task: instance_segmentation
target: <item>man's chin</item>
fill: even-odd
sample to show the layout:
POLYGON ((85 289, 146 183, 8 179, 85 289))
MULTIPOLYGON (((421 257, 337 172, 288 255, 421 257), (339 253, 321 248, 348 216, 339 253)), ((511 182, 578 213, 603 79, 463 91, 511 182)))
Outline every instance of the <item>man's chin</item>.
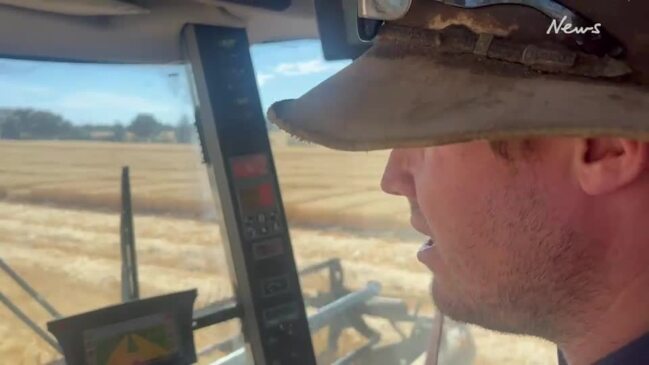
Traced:
POLYGON ((483 301, 449 292, 446 287, 434 280, 431 287, 432 297, 435 305, 440 312, 447 317, 455 321, 479 326, 490 330, 527 335, 534 333, 529 332, 522 323, 511 316, 511 311, 503 311, 483 305, 480 305, 483 301), (507 316, 502 315, 507 312, 507 316))
POLYGON ((482 312, 485 308, 472 308, 470 303, 473 302, 470 298, 464 297, 454 293, 449 293, 443 285, 437 280, 433 280, 431 287, 432 298, 435 305, 441 313, 455 321, 484 326, 481 320, 484 316, 482 312))
POLYGON ((434 303, 437 308, 440 312, 446 316, 450 317, 455 320, 459 320, 462 321, 462 319, 456 319, 454 315, 456 311, 456 305, 449 299, 448 295, 440 285, 438 280, 434 279, 431 284, 431 295, 434 303))

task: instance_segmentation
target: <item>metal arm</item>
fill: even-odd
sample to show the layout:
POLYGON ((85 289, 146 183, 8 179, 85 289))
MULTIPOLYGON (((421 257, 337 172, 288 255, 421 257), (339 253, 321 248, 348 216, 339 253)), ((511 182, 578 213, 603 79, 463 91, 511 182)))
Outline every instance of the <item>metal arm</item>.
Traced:
POLYGON ((0 268, 10 277, 25 291, 45 309, 52 317, 57 318, 61 317, 60 313, 44 298, 23 279, 5 262, 0 257, 0 268))
POLYGON ((4 294, 0 292, 0 300, 11 312, 31 329, 59 353, 62 353, 61 349, 56 341, 46 332, 42 329, 23 312, 10 300, 4 294))

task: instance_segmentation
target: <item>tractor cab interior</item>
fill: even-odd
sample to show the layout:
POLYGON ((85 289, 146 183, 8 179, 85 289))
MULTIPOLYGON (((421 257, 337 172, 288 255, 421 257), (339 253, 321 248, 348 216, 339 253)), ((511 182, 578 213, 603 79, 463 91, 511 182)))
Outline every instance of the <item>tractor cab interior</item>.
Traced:
POLYGON ((308 145, 278 131, 266 122, 265 107, 279 98, 296 97, 366 51, 379 21, 359 18, 360 0, 299 0, 90 0, 46 1, 0 0, 0 219, 4 242, 0 242, 0 363, 90 365, 283 364, 423 364, 432 335, 441 332, 438 365, 518 364, 532 356, 535 364, 554 364, 556 349, 538 340, 503 336, 441 318, 429 297, 430 274, 414 260, 421 238, 409 228, 407 203, 381 193, 378 184, 387 153, 350 154, 308 145), (164 119, 181 120, 175 127, 166 126, 164 119))

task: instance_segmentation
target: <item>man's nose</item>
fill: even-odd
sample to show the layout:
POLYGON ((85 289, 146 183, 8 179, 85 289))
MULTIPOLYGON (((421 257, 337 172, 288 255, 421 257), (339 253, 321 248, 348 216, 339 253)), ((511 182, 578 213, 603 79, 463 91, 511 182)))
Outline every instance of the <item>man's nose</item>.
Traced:
POLYGON ((383 191, 389 194, 415 198, 415 186, 410 164, 408 150, 404 149, 395 149, 391 151, 381 182, 381 187, 383 191))

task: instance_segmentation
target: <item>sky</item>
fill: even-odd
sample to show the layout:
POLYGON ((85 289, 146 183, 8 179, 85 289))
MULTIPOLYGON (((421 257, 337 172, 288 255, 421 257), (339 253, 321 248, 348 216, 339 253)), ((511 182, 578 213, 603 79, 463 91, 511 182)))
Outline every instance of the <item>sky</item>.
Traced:
MULTIPOLYGON (((192 120, 192 104, 186 68, 181 65, 100 65, 0 59, 0 108, 13 108, 22 107, 54 111, 75 124, 127 124, 139 113, 152 113, 163 123, 175 125, 185 116, 192 120)), ((324 61, 319 40, 302 40, 253 45, 251 52, 264 111, 273 101, 297 97, 346 66, 350 61, 324 61)))

